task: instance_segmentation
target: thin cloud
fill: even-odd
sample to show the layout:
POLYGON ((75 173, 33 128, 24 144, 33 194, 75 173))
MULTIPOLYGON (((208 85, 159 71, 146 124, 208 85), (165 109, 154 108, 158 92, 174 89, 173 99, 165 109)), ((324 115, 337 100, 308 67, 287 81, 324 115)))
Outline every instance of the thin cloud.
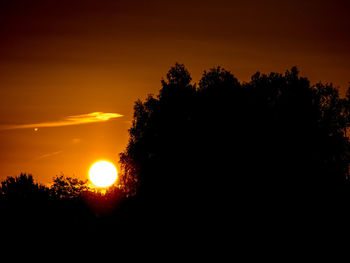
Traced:
POLYGON ((52 152, 53 153, 44 154, 36 158, 35 160, 39 160, 47 158, 61 153, 63 152, 61 149, 60 151, 52 152))
POLYGON ((69 116, 61 120, 49 122, 34 123, 28 124, 6 125, 0 126, 0 130, 23 129, 35 129, 36 131, 40 128, 53 127, 58 127, 76 125, 92 123, 103 122, 108 121, 115 118, 122 117, 123 115, 115 113, 92 112, 87 114, 75 115, 69 116))

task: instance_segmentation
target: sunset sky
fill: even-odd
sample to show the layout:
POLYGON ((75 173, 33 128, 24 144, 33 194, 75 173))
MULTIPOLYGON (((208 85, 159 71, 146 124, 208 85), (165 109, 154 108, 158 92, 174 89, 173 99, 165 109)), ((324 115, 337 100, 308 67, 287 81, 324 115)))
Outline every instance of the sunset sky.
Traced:
POLYGON ((203 71, 219 65, 230 71, 241 81, 247 81, 257 71, 268 73, 272 71, 283 72, 295 65, 313 82, 332 82, 344 93, 350 80, 350 1, 299 0, 261 1, 255 0, 235 1, 148 0, 143 1, 95 0, 34 0, 30 1, 2 0, 0 7, 0 179, 17 175, 21 172, 31 173, 40 183, 49 184, 55 175, 63 174, 87 180, 88 168, 97 160, 109 160, 117 164, 118 154, 124 150, 128 140, 127 131, 131 124, 134 103, 138 98, 143 99, 150 93, 157 94, 160 87, 160 80, 175 62, 183 63, 191 73, 195 83, 199 80, 203 71))

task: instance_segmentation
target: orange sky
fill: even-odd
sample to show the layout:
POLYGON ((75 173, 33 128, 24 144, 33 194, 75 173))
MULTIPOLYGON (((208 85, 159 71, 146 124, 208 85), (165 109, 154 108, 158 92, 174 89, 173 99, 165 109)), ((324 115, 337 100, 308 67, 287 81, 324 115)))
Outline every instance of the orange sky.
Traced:
POLYGON ((32 173, 39 182, 49 183, 55 175, 63 174, 87 179, 87 170, 95 160, 108 159, 117 163, 119 153, 124 150, 128 139, 127 133, 133 113, 133 102, 139 98, 144 98, 150 93, 156 94, 160 87, 160 80, 175 62, 184 63, 192 74, 194 81, 198 81, 204 69, 219 65, 229 70, 241 81, 248 81, 251 75, 257 71, 265 72, 276 71, 282 72, 295 65, 313 82, 324 81, 332 82, 344 92, 350 80, 350 1, 299 0, 261 1, 256 0, 234 1, 197 1, 185 0, 173 1, 159 0, 137 1, 41 0, 25 1, 7 0, 0 2, 0 179, 17 175, 21 172, 32 173), (94 112, 119 114, 123 116, 101 121, 86 121, 94 112), (55 124, 64 123, 68 125, 47 125, 47 123, 55 124), (74 125, 67 124, 73 118, 74 125), (40 127, 34 132, 35 124, 40 127), (13 127, 6 130, 1 127, 13 127))

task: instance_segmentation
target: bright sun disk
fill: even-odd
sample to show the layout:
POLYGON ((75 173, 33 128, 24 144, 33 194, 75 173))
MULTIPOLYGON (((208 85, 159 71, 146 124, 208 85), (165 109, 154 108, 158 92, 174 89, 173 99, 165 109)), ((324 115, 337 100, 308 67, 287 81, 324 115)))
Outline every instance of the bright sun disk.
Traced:
POLYGON ((95 186, 100 187, 107 187, 113 184, 117 179, 117 170, 115 166, 110 162, 106 161, 98 161, 92 165, 89 171, 89 176, 90 180, 95 186))

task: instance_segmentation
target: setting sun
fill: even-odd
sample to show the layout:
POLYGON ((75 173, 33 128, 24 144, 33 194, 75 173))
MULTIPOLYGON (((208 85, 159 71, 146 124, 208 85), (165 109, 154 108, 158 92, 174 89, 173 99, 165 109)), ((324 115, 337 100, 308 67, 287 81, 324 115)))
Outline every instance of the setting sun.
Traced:
POLYGON ((115 166, 110 162, 106 161, 98 161, 92 165, 89 171, 89 176, 90 180, 95 186, 100 187, 107 187, 113 184, 117 179, 117 170, 115 166))

